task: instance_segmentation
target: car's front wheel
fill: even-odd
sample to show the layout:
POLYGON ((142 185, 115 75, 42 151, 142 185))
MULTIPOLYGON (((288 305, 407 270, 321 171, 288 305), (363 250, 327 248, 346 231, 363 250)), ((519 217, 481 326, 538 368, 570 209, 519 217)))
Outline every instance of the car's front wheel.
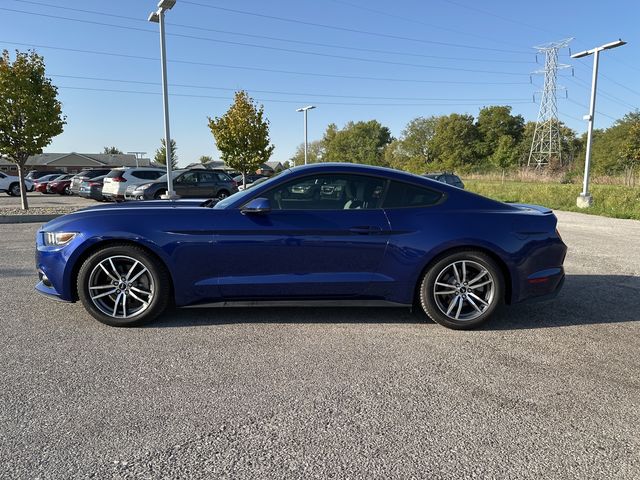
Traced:
POLYGON ((12 183, 7 191, 7 194, 15 197, 20 196, 20 188, 19 183, 15 182, 17 183, 12 183))
POLYGON ((504 281, 500 268, 492 258, 483 252, 470 250, 456 252, 439 259, 424 275, 420 284, 419 299, 422 308, 431 319, 444 326, 454 329, 467 329, 475 327, 486 321, 494 312, 503 299, 504 281))
POLYGON ((224 190, 220 190, 217 195, 217 198, 221 200, 225 199, 226 198, 230 195, 228 191, 224 190))
POLYGON ((77 282, 78 295, 86 310, 99 321, 110 326, 129 326, 138 325, 153 320, 165 310, 168 305, 171 291, 169 274, 164 266, 157 259, 140 247, 123 244, 104 248, 92 254, 82 265, 79 272, 77 282))

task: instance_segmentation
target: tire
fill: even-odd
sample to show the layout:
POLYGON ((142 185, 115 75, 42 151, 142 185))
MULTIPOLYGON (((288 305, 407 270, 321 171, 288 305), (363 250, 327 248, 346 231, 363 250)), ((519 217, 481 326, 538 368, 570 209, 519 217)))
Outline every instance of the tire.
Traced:
POLYGON ((433 320, 439 324, 452 329, 470 329, 478 326, 488 320, 503 301, 504 293, 504 280, 502 272, 497 263, 484 252, 468 250, 452 253, 440 258, 426 271, 421 280, 419 290, 419 302, 424 312, 433 320))
POLYGON ((166 194, 166 191, 164 190, 158 190, 154 195, 154 199, 157 200, 161 200, 161 197, 166 194))
POLYGON ((66 186, 63 191, 62 194, 64 195, 68 195, 68 196, 72 195, 70 188, 70 186, 66 186))
POLYGON ((15 182, 11 184, 10 185, 8 191, 7 189, 7 194, 14 197, 20 196, 20 187, 19 183, 15 182))
POLYGON ((127 327, 139 325, 152 321, 167 308, 171 294, 171 279, 165 266, 155 257, 140 247, 125 244, 106 247, 94 253, 82 264, 77 277, 77 289, 80 300, 87 311, 100 322, 115 327, 127 327))
POLYGON ((217 195, 217 198, 221 200, 226 198, 231 194, 226 190, 220 190, 217 195))

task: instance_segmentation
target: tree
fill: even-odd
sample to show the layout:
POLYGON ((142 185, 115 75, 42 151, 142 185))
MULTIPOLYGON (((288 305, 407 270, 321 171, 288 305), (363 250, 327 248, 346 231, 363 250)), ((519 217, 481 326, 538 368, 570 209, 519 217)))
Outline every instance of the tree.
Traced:
POLYGON ((432 161, 431 142, 434 136, 437 117, 433 116, 427 118, 423 117, 418 117, 410 121, 402 132, 400 138, 389 144, 385 150, 385 163, 394 168, 417 173, 424 173, 428 168, 428 163, 432 161))
POLYGON ((640 164, 640 121, 639 121, 632 124, 629 129, 627 138, 623 145, 620 153, 623 159, 623 164, 625 168, 625 175, 626 185, 635 186, 635 172, 640 164))
MULTIPOLYGON (((511 106, 489 106, 481 109, 478 115, 476 123, 480 137, 479 150, 479 154, 484 157, 491 157, 498 147, 503 136, 511 137, 514 140, 514 144, 521 140, 524 129, 524 118, 520 115, 511 115, 511 106)), ((503 144, 507 141, 503 139, 503 144)))
POLYGON ((54 137, 62 133, 67 118, 62 114, 62 106, 57 97, 57 89, 45 75, 45 66, 43 57, 32 51, 26 53, 17 51, 15 59, 12 64, 8 51, 4 50, 0 59, 0 155, 6 156, 9 161, 16 163, 19 177, 22 209, 28 209, 28 205, 24 183, 24 167, 30 155, 42 153, 42 149, 49 144, 54 137))
POLYGON ((123 151, 114 146, 109 147, 105 146, 103 149, 103 153, 106 154, 123 154, 123 151))
MULTIPOLYGON (((166 165, 166 141, 163 137, 161 140, 161 145, 156 151, 154 157, 155 162, 162 165, 166 165)), ((177 150, 177 146, 175 140, 171 138, 170 142, 171 148, 171 164, 172 168, 176 168, 178 159, 177 150)))
MULTIPOLYGON (((592 161, 594 173, 609 175, 615 175, 623 173, 626 169, 626 159, 622 152, 629 136, 632 128, 635 124, 640 123, 640 111, 636 111, 628 113, 618 120, 610 127, 604 130, 598 130, 594 131, 592 146, 592 161)), ((586 144, 586 134, 584 139, 586 144)))
POLYGON ((204 164, 208 163, 213 162, 213 157, 208 155, 201 155, 199 159, 200 163, 204 164))
MULTIPOLYGON (((307 156, 307 163, 318 163, 322 161, 323 155, 324 145, 322 140, 316 140, 308 143, 307 156)), ((290 158, 291 162, 295 165, 304 165, 304 142, 296 147, 296 153, 290 158)))
POLYGON ((214 137, 217 147, 221 154, 221 158, 227 165, 243 174, 243 183, 246 184, 246 173, 254 172, 264 163, 269 160, 275 147, 270 144, 269 131, 269 122, 264 116, 264 108, 261 104, 259 108, 245 91, 237 91, 235 95, 234 103, 222 117, 209 118, 208 125, 214 137))
POLYGON ((499 140, 496 148, 490 158, 491 163, 502 170, 502 180, 504 183, 504 175, 506 170, 517 164, 518 158, 518 151, 516 147, 516 141, 511 135, 502 135, 499 140))
POLYGON ((479 160, 478 148, 478 144, 480 137, 477 127, 474 123, 474 119, 472 115, 454 113, 449 115, 438 117, 435 125, 435 129, 433 137, 430 143, 434 161, 440 168, 451 170, 461 167, 474 165, 479 160))
POLYGON ((323 138, 324 150, 323 161, 332 162, 345 162, 375 165, 385 165, 384 152, 385 147, 392 141, 390 130, 375 120, 370 121, 348 122, 343 129, 338 130, 335 124, 330 124, 323 138))

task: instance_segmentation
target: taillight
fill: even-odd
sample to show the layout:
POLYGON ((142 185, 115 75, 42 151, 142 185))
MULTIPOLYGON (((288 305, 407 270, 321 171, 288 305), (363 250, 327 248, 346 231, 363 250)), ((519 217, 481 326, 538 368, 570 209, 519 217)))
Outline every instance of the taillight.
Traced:
POLYGON ((558 229, 556 227, 556 230, 555 230, 558 237, 562 242, 562 238, 558 229))
POLYGON ((127 180, 125 178, 121 177, 115 177, 111 178, 111 181, 116 182, 126 182, 127 180))
POLYGON ((88 185, 91 186, 97 186, 102 185, 102 182, 89 182, 88 185))

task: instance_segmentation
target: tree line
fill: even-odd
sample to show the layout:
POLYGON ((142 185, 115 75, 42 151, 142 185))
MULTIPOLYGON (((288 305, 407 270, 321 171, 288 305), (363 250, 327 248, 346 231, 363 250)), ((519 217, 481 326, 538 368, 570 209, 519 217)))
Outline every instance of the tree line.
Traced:
MULTIPOLYGON (((462 172, 476 172, 503 171, 527 164, 535 130, 536 122, 526 122, 521 115, 514 115, 510 106, 495 105, 482 108, 477 115, 454 113, 438 116, 418 117, 408 122, 398 138, 393 138, 389 129, 376 120, 349 122, 340 130, 334 123, 329 125, 321 139, 310 142, 308 146, 308 162, 352 162, 391 167, 415 173, 444 170, 462 172)), ((592 158, 595 174, 618 175, 636 170, 640 165, 640 111, 634 111, 627 114, 608 128, 594 131, 592 158)), ((579 137, 563 123, 559 122, 561 141, 561 154, 556 158, 552 158, 548 168, 558 171, 577 172, 582 170, 586 141, 586 133, 579 137)), ((300 144, 290 161, 298 165, 304 163, 304 145, 300 144)))

